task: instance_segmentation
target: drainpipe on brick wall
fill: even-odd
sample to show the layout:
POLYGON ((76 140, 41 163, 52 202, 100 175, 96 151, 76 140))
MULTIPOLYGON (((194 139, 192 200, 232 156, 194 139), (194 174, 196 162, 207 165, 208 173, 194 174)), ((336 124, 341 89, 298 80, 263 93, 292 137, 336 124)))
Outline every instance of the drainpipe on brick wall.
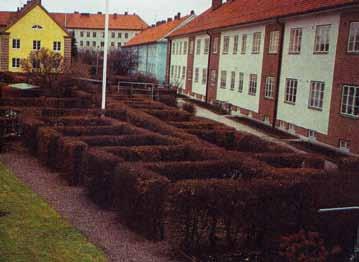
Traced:
POLYGON ((208 58, 207 75, 206 92, 206 104, 210 103, 209 102, 209 97, 210 75, 210 63, 211 59, 212 45, 212 36, 208 30, 206 33, 209 37, 209 45, 208 58))
POLYGON ((172 41, 170 38, 167 43, 167 53, 168 57, 167 59, 167 63, 166 68, 167 66, 166 73, 167 71, 166 76, 166 81, 169 88, 170 86, 171 70, 171 62, 172 46, 172 41))
POLYGON ((281 80, 281 73, 283 57, 284 53, 283 49, 284 45, 284 39, 285 29, 284 24, 279 21, 279 19, 277 19, 277 22, 281 27, 280 43, 279 50, 279 62, 277 75, 276 80, 277 78, 275 97, 275 105, 274 110, 272 127, 275 128, 276 128, 276 124, 278 111, 279 99, 279 91, 281 80))

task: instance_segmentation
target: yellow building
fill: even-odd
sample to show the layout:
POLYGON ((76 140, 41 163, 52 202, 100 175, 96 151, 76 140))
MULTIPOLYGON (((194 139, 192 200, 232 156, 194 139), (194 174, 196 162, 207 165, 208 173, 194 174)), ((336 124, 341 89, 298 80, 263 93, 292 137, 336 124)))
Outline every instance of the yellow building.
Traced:
POLYGON ((31 51, 37 50, 44 48, 60 53, 64 58, 65 63, 68 64, 71 62, 71 38, 68 32, 58 23, 53 19, 41 4, 41 0, 33 0, 28 2, 23 7, 16 12, 0 12, 0 71, 22 72, 21 65, 20 66, 21 60, 27 58, 31 51))

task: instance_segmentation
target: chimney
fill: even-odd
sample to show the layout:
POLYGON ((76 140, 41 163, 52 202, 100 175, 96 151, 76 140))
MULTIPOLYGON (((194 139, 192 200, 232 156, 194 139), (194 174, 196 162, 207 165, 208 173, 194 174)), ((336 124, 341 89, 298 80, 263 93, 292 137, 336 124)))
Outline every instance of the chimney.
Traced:
POLYGON ((100 11, 96 14, 101 15, 102 15, 102 11, 101 13, 100 11))
POLYGON ((77 11, 75 11, 74 14, 79 14, 79 12, 77 11))
POLYGON ((128 14, 127 10, 124 14, 126 17, 128 14))
POLYGON ((195 11, 193 10, 191 10, 190 15, 195 15, 195 11))
POLYGON ((171 18, 167 18, 167 22, 172 22, 174 20, 171 18))
POLYGON ((222 7, 222 2, 224 1, 221 0, 212 0, 212 10, 214 10, 220 7, 221 5, 222 7))
POLYGON ((181 17, 181 13, 179 11, 177 14, 177 18, 180 19, 181 17))
POLYGON ((156 23, 156 27, 157 26, 161 25, 161 21, 157 21, 156 23))

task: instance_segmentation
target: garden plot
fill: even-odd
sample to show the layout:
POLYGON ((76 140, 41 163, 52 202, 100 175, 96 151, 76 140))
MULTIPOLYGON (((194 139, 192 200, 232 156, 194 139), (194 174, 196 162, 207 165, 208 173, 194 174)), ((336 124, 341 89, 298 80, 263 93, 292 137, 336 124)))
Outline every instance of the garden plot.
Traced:
MULTIPOLYGON (((340 184, 338 177, 323 170, 324 160, 317 155, 303 156, 295 154, 288 149, 211 121, 195 117, 189 113, 138 97, 134 99, 115 96, 109 98, 106 116, 101 116, 93 109, 96 93, 81 92, 81 107, 72 109, 62 103, 54 101, 51 105, 58 104, 59 108, 40 107, 40 113, 23 119, 24 142, 39 158, 42 162, 50 167, 63 171, 65 177, 71 185, 85 186, 91 199, 100 206, 117 210, 123 221, 133 229, 152 239, 158 240, 169 239, 175 248, 199 256, 204 253, 222 255, 229 252, 261 250, 264 257, 267 250, 275 250, 282 235, 295 233, 304 228, 312 228, 321 231, 315 209, 332 203, 319 196, 330 192, 324 185, 333 180, 340 184), (320 194, 316 191, 321 188, 320 194)), ((334 190, 351 194, 346 183, 334 190)), ((346 197, 338 193, 337 201, 354 200, 356 196, 346 197)), ((356 176, 346 175, 347 181, 358 182, 356 176)), ((340 245, 352 237, 349 233, 340 245)), ((332 231, 327 234, 330 240, 332 231)))

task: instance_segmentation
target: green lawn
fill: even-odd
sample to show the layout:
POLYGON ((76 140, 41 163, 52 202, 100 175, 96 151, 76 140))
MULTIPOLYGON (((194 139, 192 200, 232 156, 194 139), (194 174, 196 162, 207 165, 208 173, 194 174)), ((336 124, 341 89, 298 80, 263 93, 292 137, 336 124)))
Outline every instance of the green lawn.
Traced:
POLYGON ((25 186, 0 163, 0 262, 5 262, 58 261, 82 261, 87 262, 107 260, 103 252, 87 241, 87 240, 79 231, 74 228, 46 203, 39 197, 25 186), (3 213, 9 213, 2 217, 3 213))

